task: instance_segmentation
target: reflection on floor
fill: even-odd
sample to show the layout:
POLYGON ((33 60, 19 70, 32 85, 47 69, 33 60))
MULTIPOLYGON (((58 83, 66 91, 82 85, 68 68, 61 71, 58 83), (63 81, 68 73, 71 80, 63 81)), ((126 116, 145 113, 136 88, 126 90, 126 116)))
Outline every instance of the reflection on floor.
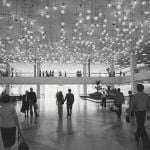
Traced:
MULTIPOLYGON (((141 144, 137 145, 134 140, 133 134, 136 126, 135 120, 133 120, 131 124, 126 124, 124 117, 124 113, 121 120, 117 120, 116 114, 108 111, 102 112, 99 104, 77 98, 73 107, 73 115, 71 120, 66 118, 66 105, 63 106, 64 111, 62 120, 59 120, 57 116, 57 110, 56 103, 55 99, 40 99, 40 117, 36 119, 34 117, 32 118, 24 119, 24 115, 19 112, 20 108, 20 101, 16 106, 21 124, 23 134, 26 140, 30 147, 30 150, 99 150, 97 149, 104 150, 141 150, 141 144)), ((3 149, 2 141, 0 136, 0 150, 4 150, 3 149)), ((146 124, 147 130, 150 131, 150 127, 148 126, 149 122, 147 120, 146 124)), ((17 150, 17 143, 13 146, 13 150, 17 150)))

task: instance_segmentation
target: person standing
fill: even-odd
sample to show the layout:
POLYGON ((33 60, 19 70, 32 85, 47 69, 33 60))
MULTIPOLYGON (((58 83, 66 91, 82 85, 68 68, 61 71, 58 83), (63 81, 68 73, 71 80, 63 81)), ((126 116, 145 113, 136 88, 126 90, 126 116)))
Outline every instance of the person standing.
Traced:
POLYGON ((0 126, 1 130, 1 134, 4 147, 5 150, 11 150, 11 147, 15 144, 16 134, 16 126, 20 132, 20 127, 17 114, 15 108, 15 106, 10 102, 10 98, 8 94, 6 94, 1 97, 1 101, 0 114, 1 122, 0 126))
POLYGON ((102 111, 103 110, 103 106, 105 111, 106 111, 106 95, 104 90, 101 97, 102 97, 102 105, 101 103, 102 107, 102 111))
POLYGON ((69 118, 71 118, 72 112, 72 106, 74 102, 74 94, 71 93, 71 89, 68 89, 68 92, 65 97, 65 102, 67 100, 66 104, 67 102, 67 118, 71 117, 69 118))
MULTIPOLYGON (((130 106, 133 96, 132 91, 128 91, 129 97, 129 106, 130 106)), ((134 110, 132 110, 131 115, 132 116, 134 116, 134 110)))
POLYGON ((22 100, 22 105, 21 112, 23 112, 25 114, 25 118, 28 117, 29 109, 29 102, 28 93, 30 92, 26 91, 27 92, 23 95, 22 100))
POLYGON ((57 96, 56 100, 56 104, 58 107, 58 115, 60 119, 62 118, 63 114, 63 107, 64 101, 64 97, 62 93, 62 91, 61 91, 56 94, 57 96))
POLYGON ((120 117, 121 119, 122 109, 122 105, 124 102, 124 96, 122 92, 120 92, 120 88, 118 88, 115 95, 115 98, 114 102, 115 104, 118 109, 116 112, 119 119, 120 117))
POLYGON ((40 116, 38 115, 36 106, 37 104, 37 99, 36 94, 33 90, 33 88, 30 88, 30 91, 28 95, 29 103, 30 111, 30 115, 33 116, 33 111, 34 108, 34 113, 35 117, 36 117, 40 116), (33 107, 33 109, 31 108, 33 107))
POLYGON ((148 135, 145 129, 145 125, 143 124, 145 124, 146 112, 148 112, 150 107, 150 100, 149 96, 145 93, 143 92, 144 90, 144 85, 142 84, 137 84, 137 94, 134 95, 132 99, 131 103, 129 107, 129 119, 130 119, 132 111, 134 110, 137 124, 137 128, 135 134, 135 139, 138 143, 141 137, 143 145, 143 147, 146 148, 150 148, 150 143, 148 135))

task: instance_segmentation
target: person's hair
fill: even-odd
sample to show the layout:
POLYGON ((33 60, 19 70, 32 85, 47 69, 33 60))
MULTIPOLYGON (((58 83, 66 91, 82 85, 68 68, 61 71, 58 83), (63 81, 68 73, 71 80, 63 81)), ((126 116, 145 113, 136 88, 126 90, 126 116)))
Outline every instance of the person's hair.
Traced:
POLYGON ((118 92, 120 92, 120 88, 118 88, 118 92))
POLYGON ((2 103, 6 103, 10 102, 10 96, 7 94, 6 94, 2 96, 1 101, 2 103))
POLYGON ((62 91, 60 91, 59 94, 62 95, 62 91))
POLYGON ((33 88, 30 88, 30 91, 33 91, 33 88))
POLYGON ((71 89, 68 89, 69 94, 71 91, 71 89))
POLYGON ((144 88, 144 85, 142 84, 137 84, 137 90, 141 92, 143 92, 144 88))
POLYGON ((132 94, 132 91, 128 91, 128 94, 132 94))

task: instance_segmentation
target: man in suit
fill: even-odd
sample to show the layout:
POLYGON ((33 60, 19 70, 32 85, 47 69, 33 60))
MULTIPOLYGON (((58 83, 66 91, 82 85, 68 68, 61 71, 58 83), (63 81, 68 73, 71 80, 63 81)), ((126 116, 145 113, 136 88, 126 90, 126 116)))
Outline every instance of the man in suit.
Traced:
POLYGON ((40 116, 38 115, 36 106, 37 100, 36 94, 33 90, 33 88, 30 88, 30 91, 28 95, 29 102, 30 110, 30 115, 33 116, 33 112, 32 107, 34 108, 34 113, 35 117, 36 117, 40 116))
POLYGON ((74 94, 71 93, 71 89, 68 89, 68 92, 65 97, 65 102, 67 99, 67 118, 71 117, 69 118, 71 118, 72 112, 72 106, 74 102, 74 94))

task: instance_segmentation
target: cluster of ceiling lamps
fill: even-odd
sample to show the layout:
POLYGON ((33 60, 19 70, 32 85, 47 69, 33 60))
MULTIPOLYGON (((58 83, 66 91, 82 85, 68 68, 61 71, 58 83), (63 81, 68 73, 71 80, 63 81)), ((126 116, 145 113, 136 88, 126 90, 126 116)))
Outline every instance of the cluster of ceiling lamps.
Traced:
MULTIPOLYGON (((136 55, 142 55, 143 57, 137 61, 142 64, 143 59, 145 63, 150 63, 150 59, 144 48, 150 45, 150 10, 149 12, 150 5, 150 1, 134 0, 107 0, 101 6, 101 2, 85 0, 80 3, 68 3, 64 1, 55 1, 52 6, 51 3, 45 0, 39 0, 39 5, 32 0, 28 4, 28 10, 32 10, 34 12, 32 16, 25 15, 21 15, 21 13, 16 12, 12 9, 16 9, 12 0, 3 0, 2 7, 11 14, 8 19, 8 29, 7 34, 2 33, 0 37, 0 56, 4 61, 17 62, 32 62, 35 58, 41 62, 47 62, 60 63, 64 62, 71 63, 73 62, 78 63, 82 63, 90 59, 94 63, 110 63, 113 59, 117 63, 122 59, 123 65, 127 65, 129 62, 129 56, 131 52, 135 52, 136 55), (33 3, 33 7, 29 9, 29 4, 33 3)), ((5 16, 0 16, 1 21, 5 20, 5 16)), ((26 5, 23 9, 27 9, 26 5)), ((18 4, 23 4, 23 1, 18 4)))

